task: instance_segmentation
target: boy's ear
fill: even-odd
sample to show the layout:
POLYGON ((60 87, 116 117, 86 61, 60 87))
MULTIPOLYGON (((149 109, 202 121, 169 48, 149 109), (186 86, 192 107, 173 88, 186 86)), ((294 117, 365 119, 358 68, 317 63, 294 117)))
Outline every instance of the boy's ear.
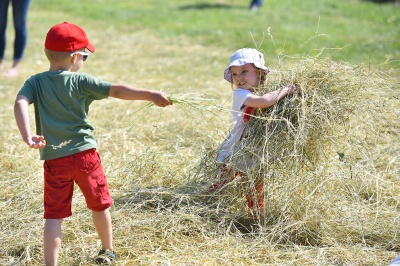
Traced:
POLYGON ((76 63, 78 54, 74 54, 73 56, 72 54, 70 61, 71 59, 71 64, 75 64, 76 63))

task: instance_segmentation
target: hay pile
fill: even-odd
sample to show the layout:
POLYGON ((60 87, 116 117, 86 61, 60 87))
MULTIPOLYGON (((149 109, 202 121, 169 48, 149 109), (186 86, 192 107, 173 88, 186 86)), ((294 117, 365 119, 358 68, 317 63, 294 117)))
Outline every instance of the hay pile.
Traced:
MULTIPOLYGON (((267 78, 266 86, 256 93, 260 95, 278 89, 287 84, 293 83, 300 89, 300 93, 285 98, 269 109, 258 109, 250 120, 247 137, 243 139, 240 151, 229 159, 228 164, 239 167, 250 160, 252 167, 245 170, 247 178, 232 175, 226 179, 235 179, 222 189, 213 193, 220 195, 215 202, 216 213, 223 210, 231 213, 233 217, 245 217, 247 212, 243 193, 255 193, 255 186, 262 180, 265 184, 265 206, 258 215, 258 221, 267 237, 275 243, 309 245, 332 245, 337 241, 351 244, 371 241, 371 246, 383 239, 395 239, 399 230, 385 219, 393 219, 393 214, 380 212, 386 192, 384 187, 391 186, 390 177, 398 176, 399 142, 399 102, 395 95, 390 95, 391 90, 385 79, 380 77, 365 67, 312 58, 300 61, 293 69, 271 72, 267 78), (384 227, 383 233, 376 230, 377 224, 384 227), (379 95, 383 91, 387 91, 386 95, 379 95)), ((215 160, 219 147, 208 153, 193 175, 193 180, 207 187, 214 176, 221 172, 221 165, 216 164, 215 160)))
POLYGON ((259 95, 281 88, 287 84, 294 84, 301 91, 297 94, 288 96, 269 109, 258 109, 249 123, 249 131, 246 138, 242 141, 242 152, 230 159, 239 161, 250 155, 254 161, 254 168, 250 174, 255 178, 263 178, 270 176, 283 177, 289 175, 298 175, 305 171, 310 171, 330 157, 334 156, 338 153, 342 154, 343 142, 347 134, 350 118, 362 103, 363 96, 362 92, 367 89, 367 73, 361 69, 329 61, 318 61, 310 59, 302 62, 295 69, 287 71, 281 71, 271 74, 266 86, 259 91, 259 95))

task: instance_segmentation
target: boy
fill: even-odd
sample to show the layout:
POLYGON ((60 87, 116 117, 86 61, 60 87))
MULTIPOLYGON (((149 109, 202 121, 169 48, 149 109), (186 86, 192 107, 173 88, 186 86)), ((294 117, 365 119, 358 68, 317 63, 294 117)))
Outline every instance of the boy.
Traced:
POLYGON ((83 29, 76 25, 65 22, 53 26, 47 34, 45 42, 45 53, 50 63, 49 71, 37 74, 27 80, 16 97, 14 111, 17 124, 23 139, 29 147, 40 150, 40 159, 44 161, 44 249, 45 265, 57 265, 59 250, 61 246, 61 225, 64 218, 71 216, 71 205, 74 182, 79 186, 85 198, 88 208, 92 210, 92 217, 94 225, 101 241, 102 247, 96 260, 99 263, 111 264, 115 259, 112 242, 112 228, 109 208, 112 204, 106 179, 96 147, 96 142, 93 135, 93 128, 88 119, 89 106, 93 101, 111 97, 128 100, 139 100, 152 101, 156 105, 162 107, 172 104, 165 93, 151 90, 139 89, 128 85, 105 82, 85 73, 76 73, 90 54, 86 50, 95 53, 95 48, 89 41, 83 29), (31 134, 28 112, 28 105, 34 103, 37 136, 31 134))

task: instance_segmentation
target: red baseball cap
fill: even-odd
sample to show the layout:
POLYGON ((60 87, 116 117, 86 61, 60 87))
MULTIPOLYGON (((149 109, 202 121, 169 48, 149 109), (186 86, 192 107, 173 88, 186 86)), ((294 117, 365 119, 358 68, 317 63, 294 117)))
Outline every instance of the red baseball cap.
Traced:
POLYGON ((65 52, 76 51, 83 48, 87 48, 90 52, 95 53, 95 47, 90 43, 84 30, 80 27, 74 24, 68 22, 64 22, 53 26, 48 32, 46 36, 45 44, 45 48, 49 50, 61 52, 65 52))

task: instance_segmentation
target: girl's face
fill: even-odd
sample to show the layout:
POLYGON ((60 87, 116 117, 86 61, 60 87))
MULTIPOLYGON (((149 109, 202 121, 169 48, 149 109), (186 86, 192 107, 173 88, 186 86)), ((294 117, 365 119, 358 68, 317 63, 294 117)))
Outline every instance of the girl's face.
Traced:
POLYGON ((252 91, 259 86, 260 82, 260 71, 257 69, 251 64, 246 64, 242 66, 232 66, 230 67, 230 71, 232 76, 232 80, 234 84, 237 88, 241 88, 246 89, 252 91))

